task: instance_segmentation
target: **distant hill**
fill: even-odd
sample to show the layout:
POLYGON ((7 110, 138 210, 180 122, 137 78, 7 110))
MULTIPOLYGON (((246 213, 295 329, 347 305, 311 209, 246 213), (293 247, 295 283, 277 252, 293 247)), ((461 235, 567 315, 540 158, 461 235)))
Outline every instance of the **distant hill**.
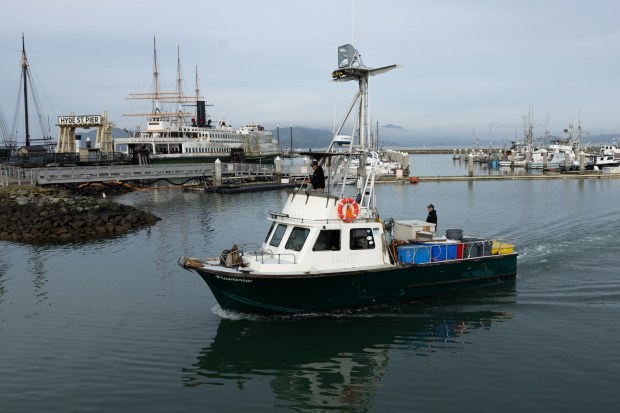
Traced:
MULTIPOLYGON (((326 148, 331 141, 333 132, 329 130, 303 127, 293 127, 293 148, 297 149, 326 148)), ((407 130, 397 125, 385 125, 380 127, 379 136, 380 147, 395 147, 412 146, 403 143, 403 136, 405 142, 410 141, 407 130)), ((280 148, 289 149, 291 146, 290 138, 291 134, 289 128, 280 128, 279 133, 280 148)), ((273 137, 277 137, 277 129, 272 129, 273 137)))
MULTIPOLYGON (((303 127, 292 127, 292 144, 294 149, 327 148, 332 138, 332 132, 328 130, 303 127)), ((277 138, 279 133, 279 146, 284 149, 290 149, 291 145, 291 128, 280 128, 278 133, 278 129, 272 129, 273 136, 277 138)))
POLYGON ((385 124, 387 125, 383 125, 382 128, 394 130, 406 132, 408 130, 400 126, 392 124, 385 124))
MULTIPOLYGON (((470 137, 455 137, 451 136, 441 137, 420 137, 408 130, 397 125, 387 124, 381 126, 379 132, 379 143, 381 148, 394 148, 405 147, 409 148, 426 147, 465 148, 472 146, 470 137)), ((301 150, 326 148, 330 143, 332 136, 332 130, 294 126, 292 129, 294 149, 301 150)), ((583 145, 596 145, 608 143, 620 145, 620 134, 604 134, 592 135, 586 134, 582 138, 583 145)), ((282 126, 279 130, 280 147, 285 150, 291 147, 291 128, 282 126)), ((81 130, 78 134, 82 135, 82 143, 88 138, 94 143, 97 129, 93 128, 87 131, 81 130)), ((128 136, 128 132, 123 129, 114 127, 112 131, 112 135, 114 139, 128 136)), ((492 146, 499 147, 505 145, 510 146, 511 139, 493 139, 492 146)), ((547 136, 547 143, 562 137, 558 136, 547 136)), ((278 129, 272 129, 273 136, 277 137, 278 129)), ((489 143, 481 141, 480 145, 485 147, 489 143)))
MULTIPOLYGON (((81 139, 84 141, 86 138, 90 138, 94 143, 96 136, 97 132, 96 128, 92 128, 87 131, 81 130, 76 135, 81 135, 81 139)), ((129 136, 129 134, 126 130, 114 127, 113 127, 112 131, 112 135, 113 139, 120 138, 125 138, 129 136)))

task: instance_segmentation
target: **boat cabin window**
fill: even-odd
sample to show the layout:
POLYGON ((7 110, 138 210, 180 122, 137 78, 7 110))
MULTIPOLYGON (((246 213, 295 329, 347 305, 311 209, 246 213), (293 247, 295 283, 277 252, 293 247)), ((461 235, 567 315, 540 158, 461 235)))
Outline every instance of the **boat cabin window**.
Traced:
POLYGON ((278 247, 279 246, 286 231, 287 226, 283 224, 279 224, 274 232, 270 242, 269 245, 276 247, 278 247))
POLYGON ((266 243, 268 241, 269 237, 271 234, 273 230, 276 225, 275 221, 274 223, 273 221, 268 231, 264 241, 266 243))
POLYGON ((373 234, 371 228, 356 228, 350 230, 350 250, 371 249, 375 249, 375 244, 373 234))
POLYGON ((310 231, 308 228, 294 227, 292 230, 290 235, 285 245, 285 249, 290 249, 296 251, 301 251, 308 235, 310 231))
POLYGON ((313 247, 312 251, 340 251, 340 230, 321 230, 313 247))

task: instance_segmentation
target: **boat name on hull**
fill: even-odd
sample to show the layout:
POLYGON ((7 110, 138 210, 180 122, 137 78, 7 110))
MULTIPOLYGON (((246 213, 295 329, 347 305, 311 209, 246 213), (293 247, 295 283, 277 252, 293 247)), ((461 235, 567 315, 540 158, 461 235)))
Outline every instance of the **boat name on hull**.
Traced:
POLYGON ((242 282, 250 283, 254 280, 246 279, 241 279, 228 277, 217 275, 216 274, 216 278, 227 281, 242 282))

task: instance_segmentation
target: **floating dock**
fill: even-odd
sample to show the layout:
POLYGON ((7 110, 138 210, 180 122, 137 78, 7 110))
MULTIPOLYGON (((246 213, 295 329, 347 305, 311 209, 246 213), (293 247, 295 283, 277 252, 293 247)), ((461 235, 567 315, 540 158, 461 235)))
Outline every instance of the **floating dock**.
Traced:
POLYGON ((231 184, 227 184, 220 186, 205 187, 203 191, 210 193, 233 193, 254 192, 274 190, 279 190, 301 186, 301 183, 281 183, 273 182, 271 183, 251 183, 231 184))
POLYGON ((514 180, 548 180, 587 179, 615 179, 620 178, 620 174, 614 173, 602 173, 598 172, 594 173, 585 173, 581 174, 577 172, 568 172, 570 173, 547 174, 527 175, 529 174, 517 175, 485 175, 463 176, 423 176, 404 178, 401 181, 409 183, 412 178, 416 178, 420 183, 425 182, 460 181, 491 181, 514 180))

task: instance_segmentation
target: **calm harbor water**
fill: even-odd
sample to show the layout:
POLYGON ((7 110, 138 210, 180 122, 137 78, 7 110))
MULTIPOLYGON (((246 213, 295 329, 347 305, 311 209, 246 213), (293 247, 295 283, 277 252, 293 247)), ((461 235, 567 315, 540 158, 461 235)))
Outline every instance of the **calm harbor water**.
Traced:
MULTIPOLYGON (((150 210, 163 219, 152 228, 114 239, 58 247, 30 246, 0 242, 0 412, 212 411, 216 412, 329 411, 382 412, 439 411, 522 411, 616 412, 617 379, 620 368, 620 330, 616 328, 620 301, 620 274, 618 267, 620 220, 620 179, 570 180, 483 182, 436 182, 413 185, 379 184, 377 192, 382 217, 425 219, 427 202, 436 204, 440 230, 462 228, 466 234, 501 237, 515 242, 520 255, 517 281, 507 285, 383 310, 379 312, 278 318, 242 316, 221 311, 201 278, 176 266, 179 255, 214 256, 234 242, 261 242, 267 229, 266 210, 279 210, 285 197, 281 192, 223 195, 165 189, 137 192, 121 197, 119 201, 150 210)), ((463 175, 467 171, 445 156, 412 156, 412 175, 463 175)))

